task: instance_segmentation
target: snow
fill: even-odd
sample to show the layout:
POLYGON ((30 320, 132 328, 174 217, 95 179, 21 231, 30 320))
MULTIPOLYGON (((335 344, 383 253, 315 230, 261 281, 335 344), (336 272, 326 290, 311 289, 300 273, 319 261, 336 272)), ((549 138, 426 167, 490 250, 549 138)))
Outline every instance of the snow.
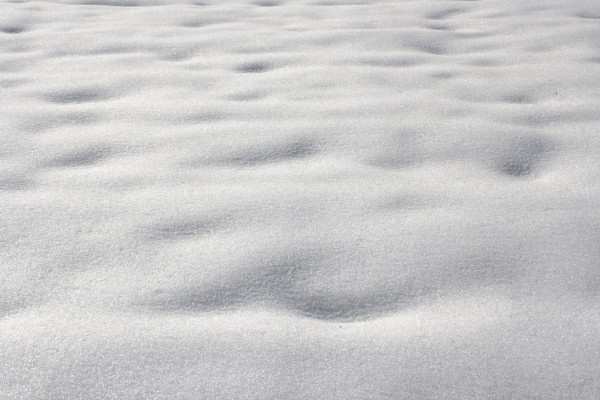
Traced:
POLYGON ((63 0, 59 1, 0 1, 0 380, 0 399, 598 399, 600 394, 600 2, 594 0, 223 0, 63 0))

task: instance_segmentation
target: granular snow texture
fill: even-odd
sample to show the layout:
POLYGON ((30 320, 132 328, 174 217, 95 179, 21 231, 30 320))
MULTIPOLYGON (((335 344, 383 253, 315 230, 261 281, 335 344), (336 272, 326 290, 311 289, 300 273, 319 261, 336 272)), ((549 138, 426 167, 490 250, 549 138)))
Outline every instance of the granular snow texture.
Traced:
POLYGON ((0 399, 459 399, 599 399, 600 391, 600 0, 204 0, 104 0, 0 1, 0 399))

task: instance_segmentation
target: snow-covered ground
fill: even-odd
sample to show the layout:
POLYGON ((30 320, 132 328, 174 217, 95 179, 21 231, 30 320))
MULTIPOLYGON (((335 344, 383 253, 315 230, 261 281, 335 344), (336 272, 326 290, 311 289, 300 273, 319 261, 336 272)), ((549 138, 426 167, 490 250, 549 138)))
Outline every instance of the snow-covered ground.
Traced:
POLYGON ((599 399, 600 391, 600 1, 596 0, 230 0, 66 0, 58 1, 0 1, 0 399, 599 399))

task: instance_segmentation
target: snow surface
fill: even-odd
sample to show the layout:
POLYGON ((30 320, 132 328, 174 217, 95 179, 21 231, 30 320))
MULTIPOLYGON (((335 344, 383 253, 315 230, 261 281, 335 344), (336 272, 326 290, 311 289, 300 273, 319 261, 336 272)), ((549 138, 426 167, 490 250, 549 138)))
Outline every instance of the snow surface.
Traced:
POLYGON ((66 0, 0 2, 0 399, 599 399, 600 389, 600 0, 259 0, 255 1, 66 0))

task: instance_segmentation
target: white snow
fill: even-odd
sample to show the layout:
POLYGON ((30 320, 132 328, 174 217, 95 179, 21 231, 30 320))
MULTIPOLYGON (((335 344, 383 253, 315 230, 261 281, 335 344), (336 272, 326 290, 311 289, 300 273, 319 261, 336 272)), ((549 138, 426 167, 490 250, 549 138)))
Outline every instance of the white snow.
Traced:
POLYGON ((104 0, 0 1, 0 399, 600 399, 600 2, 596 0, 104 0))

